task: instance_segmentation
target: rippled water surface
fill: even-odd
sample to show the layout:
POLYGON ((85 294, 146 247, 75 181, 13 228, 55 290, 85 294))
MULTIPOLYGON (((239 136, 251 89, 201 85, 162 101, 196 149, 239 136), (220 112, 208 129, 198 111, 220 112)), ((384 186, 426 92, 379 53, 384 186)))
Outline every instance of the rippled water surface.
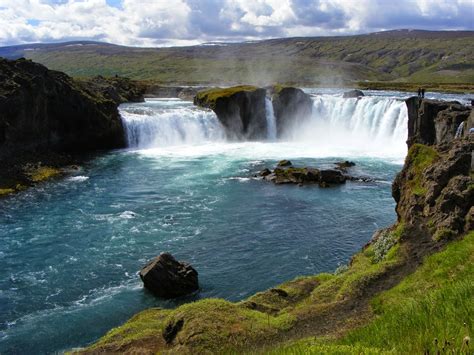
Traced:
MULTIPOLYGON (((394 114, 386 116, 387 122, 363 128, 374 121, 360 113, 358 131, 368 135, 375 134, 377 146, 365 140, 344 140, 353 129, 349 124, 343 135, 328 139, 322 134, 308 135, 308 127, 293 139, 280 142, 227 143, 212 113, 197 110, 188 103, 172 101, 155 102, 125 106, 122 110, 133 149, 111 152, 97 157, 85 165, 76 175, 43 184, 0 202, 0 353, 50 353, 87 345, 140 310, 153 306, 170 307, 187 300, 162 302, 143 290, 137 272, 151 258, 163 251, 171 251, 178 259, 190 261, 199 273, 202 292, 193 298, 216 297, 238 300, 299 275, 332 271, 368 241, 375 230, 393 223, 396 218, 389 185, 401 166, 405 152, 403 132, 394 134, 387 127, 396 127, 405 118, 398 102, 373 103, 385 112, 391 107, 394 114), (376 178, 375 183, 355 183, 324 189, 312 186, 276 186, 252 177, 255 173, 287 157, 296 164, 330 168, 337 159, 352 159, 358 164, 351 173, 376 178)), ((329 130, 335 119, 328 106, 315 97, 315 103, 329 130)), ((344 119, 350 123, 359 104, 353 101, 353 107, 346 107, 344 119)), ((332 98, 334 105, 345 105, 332 98)))

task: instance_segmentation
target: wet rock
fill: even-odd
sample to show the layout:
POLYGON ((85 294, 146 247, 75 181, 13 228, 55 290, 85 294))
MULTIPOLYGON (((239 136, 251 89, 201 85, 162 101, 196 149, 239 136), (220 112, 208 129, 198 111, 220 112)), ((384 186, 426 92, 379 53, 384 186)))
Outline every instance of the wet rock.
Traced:
POLYGON ((265 168, 265 169, 259 172, 259 176, 265 177, 266 176, 270 175, 271 173, 271 171, 267 168, 265 168))
POLYGON ((291 161, 287 160, 282 160, 278 162, 277 166, 280 167, 285 167, 290 166, 292 165, 291 161))
POLYGON ((335 163, 336 167, 336 169, 338 169, 342 171, 346 171, 347 169, 356 165, 354 162, 348 161, 340 161, 342 162, 337 162, 335 163))
POLYGON ((216 114, 219 120, 225 128, 226 134, 229 139, 248 140, 262 139, 266 137, 267 131, 266 113, 265 106, 266 90, 251 86, 239 86, 230 88, 216 88, 198 92, 194 98, 194 104, 201 107, 212 109, 216 114))
POLYGON ((299 125, 308 119, 312 115, 313 102, 310 96, 300 89, 292 87, 275 87, 273 90, 272 102, 276 123, 278 137, 282 136, 284 132, 290 130, 294 127, 299 125))
POLYGON ((145 287, 158 297, 169 299, 186 295, 199 290, 198 273, 192 266, 187 263, 177 261, 170 253, 162 253, 151 261, 140 271, 139 275, 143 282, 145 287))
POLYGON ((340 184, 345 182, 347 178, 345 175, 343 175, 341 171, 334 169, 328 169, 324 170, 320 170, 320 181, 321 183, 332 184, 340 184))
POLYGON ((356 98, 365 96, 363 92, 359 90, 351 90, 343 93, 343 98, 356 98))
POLYGON ((309 167, 279 166, 272 171, 268 169, 262 170, 258 175, 263 176, 264 180, 272 182, 276 184, 296 184, 300 186, 310 184, 319 184, 322 188, 333 184, 339 184, 344 183, 347 179, 351 179, 351 177, 344 175, 340 170, 331 169, 321 170, 309 167))

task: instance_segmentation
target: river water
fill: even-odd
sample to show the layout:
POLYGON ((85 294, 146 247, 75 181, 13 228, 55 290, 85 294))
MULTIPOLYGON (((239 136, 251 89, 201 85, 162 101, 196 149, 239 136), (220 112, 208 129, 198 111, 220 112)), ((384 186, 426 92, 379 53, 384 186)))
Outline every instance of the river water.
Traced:
MULTIPOLYGON (((100 155, 87 163, 75 175, 41 184, 31 189, 0 201, 0 353, 54 353, 89 344, 139 311, 152 306, 173 307, 182 302, 207 297, 220 297, 230 300, 238 300, 298 276, 332 271, 345 262, 368 241, 375 230, 391 224, 396 220, 390 184, 401 167, 406 154, 407 114, 403 100, 407 94, 392 92, 369 92, 361 99, 342 99, 340 90, 305 89, 314 96, 313 116, 305 124, 277 139, 271 112, 267 112, 268 140, 257 142, 228 142, 215 115, 178 99, 151 99, 144 103, 121 105, 121 111, 130 148, 100 155), (198 295, 177 301, 163 301, 155 298, 143 289, 137 273, 147 261, 163 251, 169 251, 179 259, 189 261, 198 270, 202 289, 198 295), (295 165, 331 168, 336 161, 348 159, 357 162, 351 174, 369 176, 376 180, 372 183, 348 182, 344 185, 324 189, 313 186, 276 186, 252 177, 261 169, 274 166, 280 159, 291 159, 295 165)), ((456 99, 466 102, 466 97, 436 94, 437 98, 456 99)))

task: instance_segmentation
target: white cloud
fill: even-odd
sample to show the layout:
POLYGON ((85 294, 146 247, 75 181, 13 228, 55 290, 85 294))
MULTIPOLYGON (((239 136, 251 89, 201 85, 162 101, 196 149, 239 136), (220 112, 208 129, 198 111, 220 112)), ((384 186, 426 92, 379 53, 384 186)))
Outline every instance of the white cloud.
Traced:
POLYGON ((358 33, 400 28, 445 29, 474 29, 474 0, 399 0, 395 2, 382 0, 155 0, 0 0, 0 45, 85 39, 99 40, 120 44, 141 46, 194 44, 207 41, 232 41, 289 36, 334 35, 358 33))

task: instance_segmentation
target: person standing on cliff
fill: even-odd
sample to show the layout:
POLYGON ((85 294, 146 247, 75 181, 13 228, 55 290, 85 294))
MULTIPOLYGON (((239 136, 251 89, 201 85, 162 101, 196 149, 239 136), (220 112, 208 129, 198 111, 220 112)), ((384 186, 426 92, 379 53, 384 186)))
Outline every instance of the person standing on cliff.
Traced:
POLYGON ((421 98, 421 88, 418 88, 418 97, 421 98))
POLYGON ((424 98, 425 96, 425 90, 423 87, 421 90, 421 97, 424 98))

